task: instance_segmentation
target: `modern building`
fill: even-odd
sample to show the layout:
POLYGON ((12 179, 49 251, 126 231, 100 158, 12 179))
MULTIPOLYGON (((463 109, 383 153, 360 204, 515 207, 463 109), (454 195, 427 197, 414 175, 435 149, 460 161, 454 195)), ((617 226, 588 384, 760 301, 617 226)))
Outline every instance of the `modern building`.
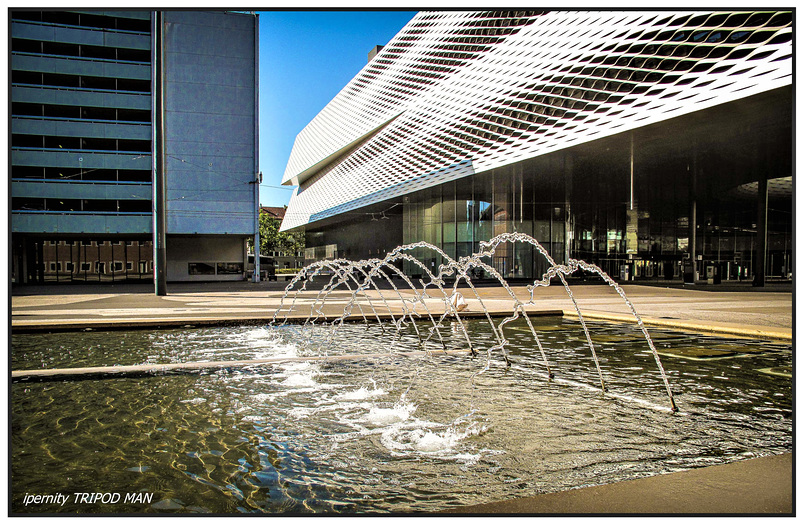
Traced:
POLYGON ((154 247, 159 247, 154 212, 157 203, 164 203, 166 264, 164 271, 167 281, 243 279, 247 238, 254 235, 258 195, 258 15, 217 11, 68 11, 13 9, 9 10, 10 57, 10 164, 12 283, 154 280, 154 247), (162 151, 166 160, 162 167, 155 152, 162 151), (163 175, 164 184, 155 183, 163 175))
MULTIPOLYGON (((308 251, 318 257, 380 257, 397 245, 425 240, 457 258, 477 251, 481 242, 503 232, 520 231, 534 236, 559 263, 569 257, 596 263, 615 278, 707 279, 750 279, 760 286, 766 278, 791 278, 793 231, 793 11, 517 11, 419 12, 298 135, 284 175, 284 184, 296 186, 282 229, 305 227, 308 251)), ((504 277, 528 279, 542 275, 546 260, 526 244, 504 244, 490 262, 504 277)), ((439 262, 434 252, 413 251, 427 264, 439 262)))

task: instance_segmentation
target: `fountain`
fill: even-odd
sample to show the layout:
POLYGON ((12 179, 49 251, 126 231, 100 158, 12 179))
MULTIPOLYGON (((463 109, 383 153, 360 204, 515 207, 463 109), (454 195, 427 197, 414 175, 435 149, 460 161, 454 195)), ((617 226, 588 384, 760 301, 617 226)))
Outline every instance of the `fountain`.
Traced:
POLYGON ((271 325, 275 325, 282 312, 284 325, 298 298, 307 288, 307 284, 325 270, 332 270, 330 281, 318 292, 305 325, 314 325, 322 313, 326 298, 337 288, 344 285, 352 295, 342 314, 332 322, 328 343, 332 339, 338 327, 351 315, 353 307, 357 306, 366 325, 373 317, 385 333, 380 317, 366 291, 372 289, 376 290, 388 311, 396 331, 400 331, 405 320, 409 319, 424 349, 434 332, 444 349, 440 328, 448 313, 456 319, 473 355, 477 354, 460 317, 457 305, 459 298, 463 298, 457 287, 462 281, 469 287, 483 311, 495 336, 496 344, 487 349, 487 367, 494 351, 502 349, 505 363, 509 365, 504 328, 509 323, 523 316, 550 378, 554 375, 538 335, 524 307, 534 304, 534 292, 537 287, 548 286, 555 277, 559 278, 572 302, 579 319, 597 371, 601 390, 608 390, 589 330, 566 278, 579 269, 596 274, 616 291, 629 308, 645 338, 661 375, 672 410, 678 411, 668 379, 655 347, 642 320, 620 286, 597 266, 580 260, 568 259, 565 264, 558 264, 535 238, 523 233, 502 233, 489 241, 481 242, 479 251, 470 256, 455 260, 438 247, 424 241, 396 247, 382 259, 320 261, 303 268, 286 287, 280 306, 274 313, 271 325), (501 275, 481 258, 491 258, 500 244, 513 242, 528 243, 546 259, 550 266, 540 279, 527 286, 530 296, 530 301, 521 302, 501 275), (475 268, 480 268, 501 284, 513 302, 513 312, 496 326, 468 274, 475 268), (417 249, 430 249, 445 260, 435 274, 417 259, 407 253, 417 249), (402 304, 402 316, 395 318, 376 280, 387 281, 402 304), (434 319, 426 301, 429 296, 427 291, 432 285, 440 291, 445 310, 438 320, 434 319), (409 277, 394 265, 399 261, 407 261, 424 272, 429 281, 420 280, 421 288, 417 289, 409 277), (415 319, 417 305, 421 305, 433 325, 430 334, 423 340, 415 319), (404 297, 387 274, 387 270, 399 276, 415 295, 409 300, 413 307, 409 310, 404 297), (372 312, 369 319, 357 299, 361 295, 365 297, 372 312), (453 279, 450 293, 445 290, 445 278, 453 279), (293 297, 289 307, 284 307, 285 301, 294 289, 293 297))
POLYGON ((304 268, 286 287, 268 325, 101 332, 13 335, 11 357, 13 370, 101 369, 80 379, 15 380, 11 386, 12 512, 247 513, 380 513, 433 511, 614 482, 789 451, 793 444, 791 378, 792 348, 784 344, 708 337, 646 327, 621 288, 598 267, 574 259, 558 265, 533 237, 509 232, 482 244, 475 254, 456 260, 424 241, 399 247, 380 259, 319 261, 304 268), (614 290, 632 312, 630 323, 594 323, 585 319, 567 278, 578 270, 595 273, 614 290), (546 271, 519 297, 487 260, 505 242, 527 242, 550 263, 546 271), (537 315, 533 307, 538 288, 561 283, 576 311, 577 319, 537 315), (495 314, 470 277, 476 267, 498 282, 495 291, 508 298, 502 315, 495 314), (122 502, 114 505, 76 503, 74 493, 121 493, 122 502), (25 494, 68 494, 64 507, 24 505, 25 494), (428 267, 412 255, 426 249, 444 260, 438 268, 428 267), (670 358, 669 379, 654 342, 670 358), (413 277, 398 267, 402 262, 413 269, 413 277))

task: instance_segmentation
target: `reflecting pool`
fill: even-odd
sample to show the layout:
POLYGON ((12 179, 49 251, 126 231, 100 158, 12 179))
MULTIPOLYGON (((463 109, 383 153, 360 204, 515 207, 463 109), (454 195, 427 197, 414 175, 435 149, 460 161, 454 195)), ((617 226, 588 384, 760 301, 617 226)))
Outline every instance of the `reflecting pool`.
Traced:
POLYGON ((430 511, 619 481, 790 451, 792 447, 792 358, 791 345, 649 329, 681 410, 672 413, 659 372, 641 332, 634 325, 588 323, 609 392, 600 391, 597 372, 580 323, 560 318, 532 318, 556 379, 549 380, 527 326, 521 319, 506 326, 510 368, 498 351, 486 358, 493 339, 485 320, 464 321, 479 356, 470 357, 459 326, 448 322, 442 333, 450 354, 425 354, 412 328, 386 334, 373 325, 346 324, 329 340, 329 326, 239 327, 170 330, 13 335, 11 360, 13 370, 352 354, 372 355, 358 359, 291 360, 250 368, 141 377, 13 383, 11 387, 12 512, 340 513, 430 511), (74 493, 122 493, 117 503, 77 503, 74 493), (23 503, 25 494, 66 494, 64 505, 23 503), (152 493, 150 500, 123 501, 128 493, 152 493))

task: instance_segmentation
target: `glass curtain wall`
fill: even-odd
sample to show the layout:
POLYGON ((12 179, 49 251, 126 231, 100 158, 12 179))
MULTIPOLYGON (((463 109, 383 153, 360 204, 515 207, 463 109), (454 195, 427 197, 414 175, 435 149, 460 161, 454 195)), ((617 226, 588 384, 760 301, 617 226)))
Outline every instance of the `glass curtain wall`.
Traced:
MULTIPOLYGON (((758 237, 757 173, 768 174, 766 278, 783 279, 791 278, 793 219, 790 149, 780 143, 760 144, 690 141, 668 143, 661 134, 651 137, 626 134, 457 180, 405 197, 403 212, 404 244, 424 240, 441 248, 450 257, 463 257, 479 251, 480 243, 500 234, 517 231, 532 235, 558 264, 570 257, 596 264, 617 281, 657 279, 690 281, 691 226, 693 201, 696 219, 695 247, 697 280, 706 283, 753 279, 758 237)), ((527 244, 500 244, 492 257, 482 259, 506 279, 532 279, 540 277, 550 266, 544 256, 527 244)), ((427 267, 438 266, 441 260, 432 250, 413 252, 427 267)), ((479 279, 491 277, 478 267, 473 276, 479 279)))
MULTIPOLYGON (((487 241, 497 235, 508 232, 521 232, 534 236, 558 263, 564 262, 567 209, 563 176, 552 170, 564 166, 537 165, 530 162, 483 173, 412 194, 404 198, 403 219, 403 242, 407 244, 423 240, 439 247, 449 256, 457 259, 478 252, 481 241, 487 241)), ((529 279, 540 276, 549 266, 545 258, 529 244, 517 243, 506 243, 498 246, 493 256, 481 260, 506 279, 529 279)), ((411 253, 428 267, 437 267, 442 258, 430 249, 417 249, 411 253)), ((476 266, 469 276, 476 279, 491 278, 486 267, 476 266)), ((404 268, 409 274, 420 276, 422 271, 411 267, 412 263, 406 262, 404 268)))
POLYGON ((21 283, 25 273, 27 282, 39 284, 46 283, 84 283, 138 281, 152 281, 152 240, 62 239, 27 238, 23 239, 15 238, 18 255, 12 258, 12 283, 21 283))

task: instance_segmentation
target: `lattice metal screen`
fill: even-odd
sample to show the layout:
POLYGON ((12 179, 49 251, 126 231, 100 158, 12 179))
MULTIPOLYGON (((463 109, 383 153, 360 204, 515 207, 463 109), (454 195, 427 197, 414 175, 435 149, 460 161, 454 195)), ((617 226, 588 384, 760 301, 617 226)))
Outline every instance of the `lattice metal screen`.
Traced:
POLYGON ((697 12, 484 11, 478 12, 420 12, 319 114, 297 137, 283 180, 301 187, 292 198, 282 227, 286 229, 448 181, 769 90, 792 84, 792 12, 697 12), (470 161, 471 169, 455 168, 470 161))

